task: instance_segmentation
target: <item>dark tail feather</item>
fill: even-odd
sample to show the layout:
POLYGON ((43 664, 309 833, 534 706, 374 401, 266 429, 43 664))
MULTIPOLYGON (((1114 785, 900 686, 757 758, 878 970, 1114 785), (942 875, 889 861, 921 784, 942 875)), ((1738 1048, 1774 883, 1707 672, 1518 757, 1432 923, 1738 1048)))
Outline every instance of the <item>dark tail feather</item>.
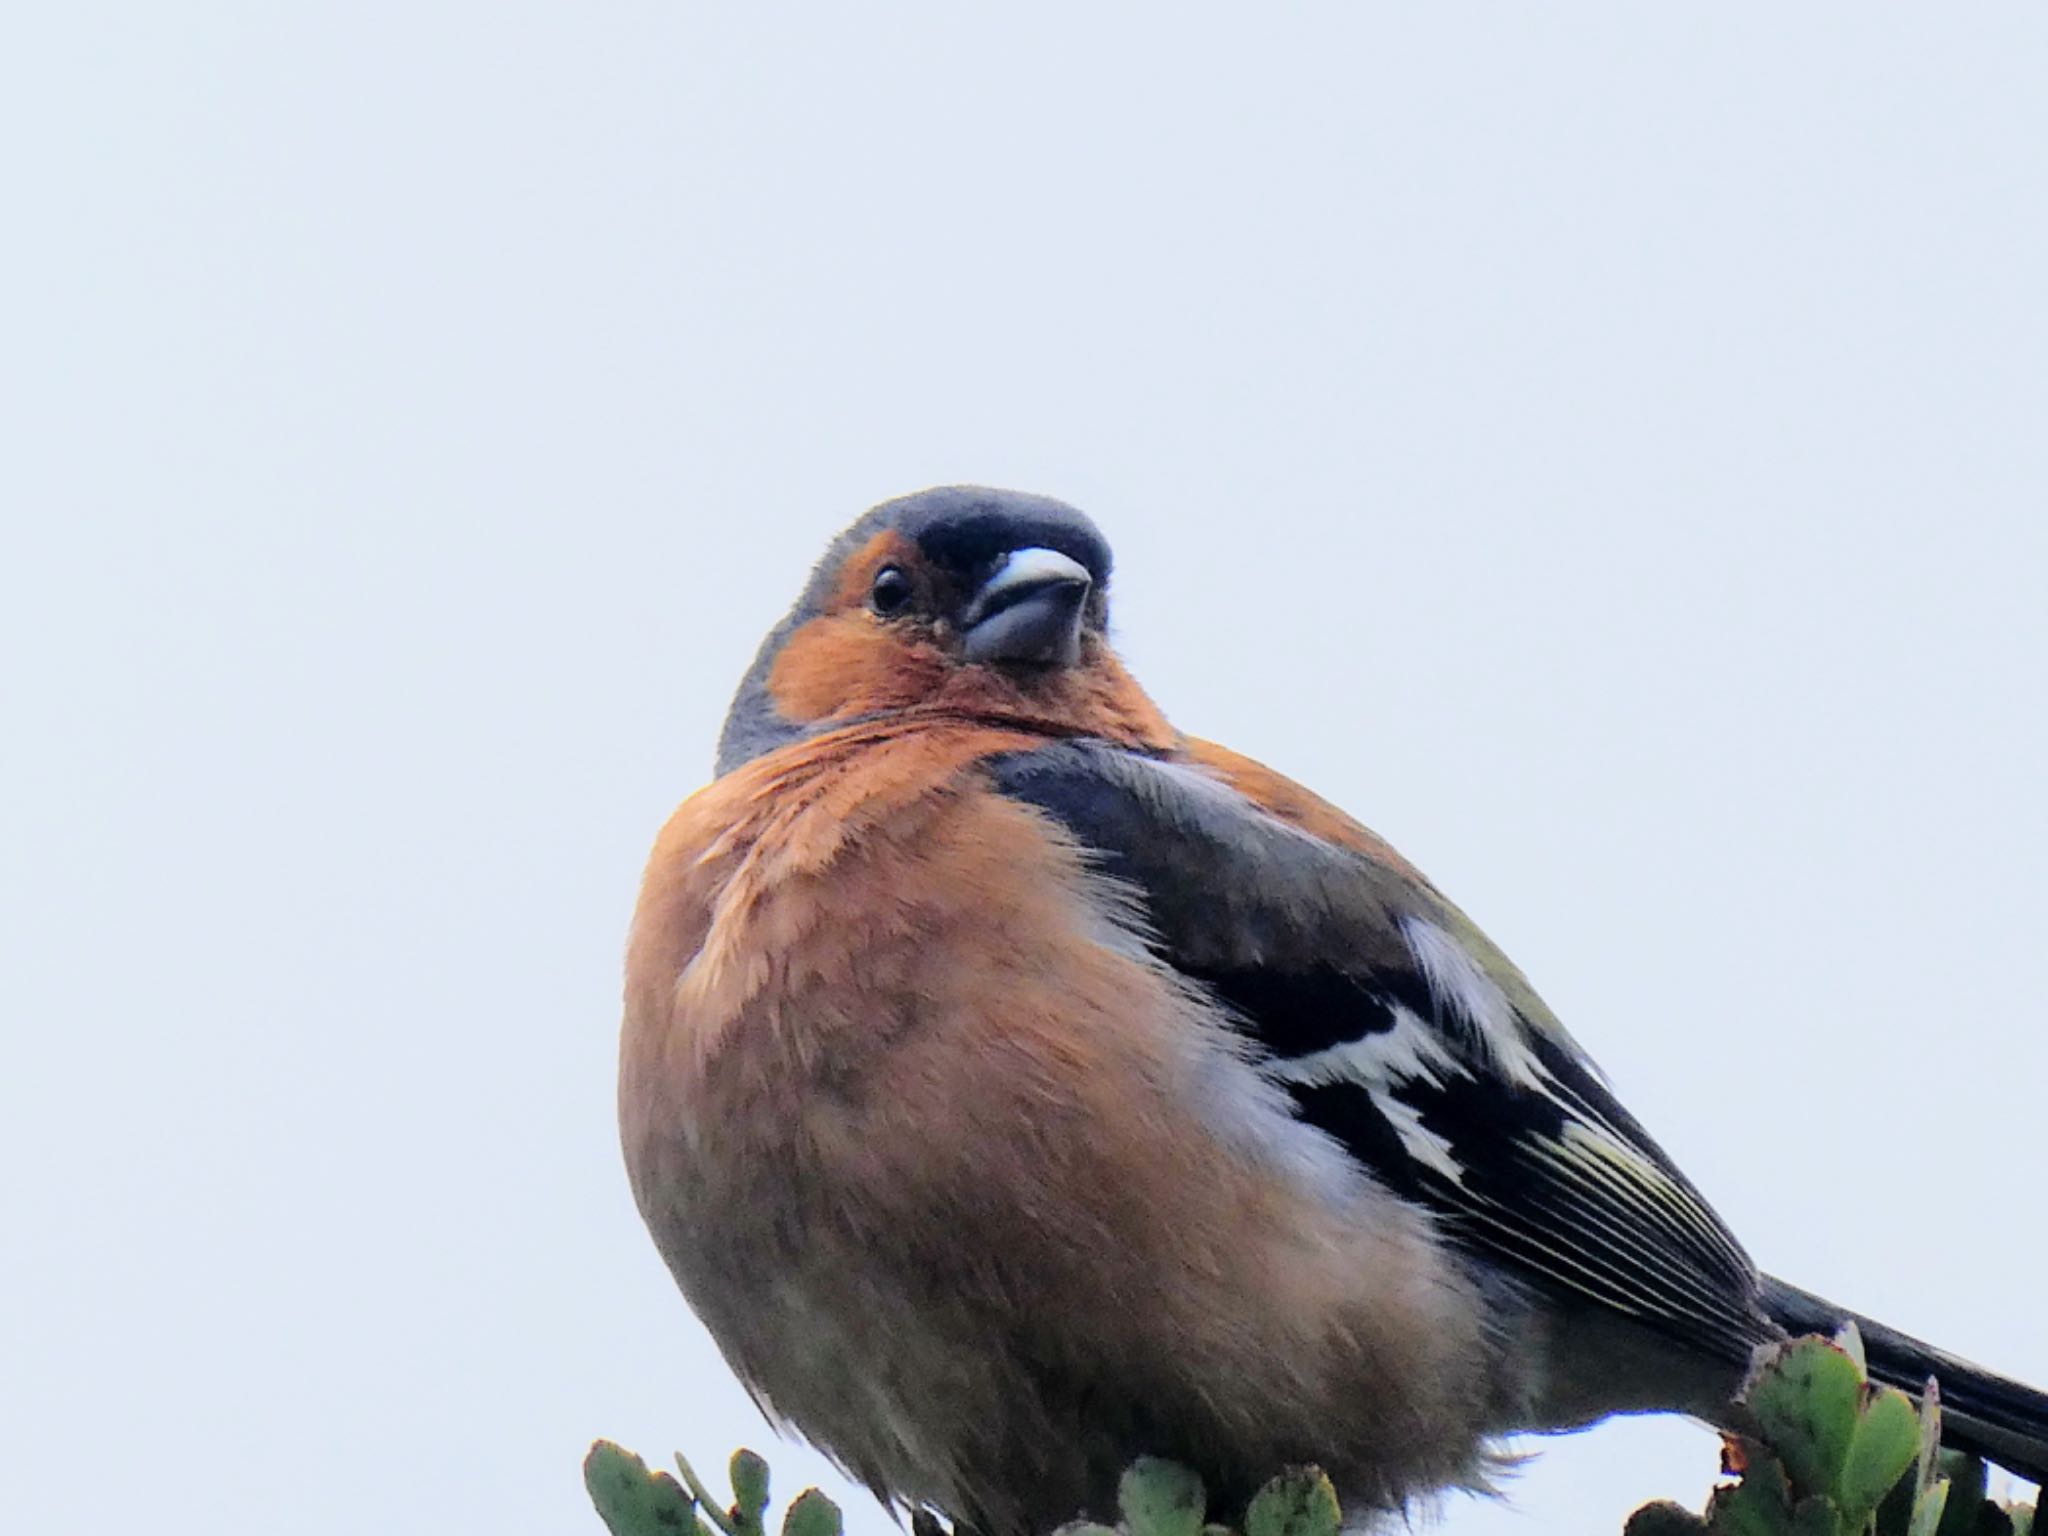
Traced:
POLYGON ((1792 1335, 1836 1333, 1845 1321, 1855 1321, 1863 1342, 1871 1377, 1919 1397, 1930 1375, 1939 1382, 1944 1444, 1995 1463, 2038 1484, 2048 1484, 2048 1396, 1932 1347, 1898 1331, 1767 1275, 1764 1279, 1764 1304, 1775 1320, 1792 1335))

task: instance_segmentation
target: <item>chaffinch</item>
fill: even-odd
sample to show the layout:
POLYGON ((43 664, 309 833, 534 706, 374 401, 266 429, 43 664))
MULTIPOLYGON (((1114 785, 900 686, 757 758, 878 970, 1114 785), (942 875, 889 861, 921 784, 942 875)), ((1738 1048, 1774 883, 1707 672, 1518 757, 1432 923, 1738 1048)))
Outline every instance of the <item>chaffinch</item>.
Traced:
MULTIPOLYGON (((1626 1109, 1516 968, 1419 873, 1360 823, 1267 767, 1171 727, 1105 639, 1110 550, 1088 518, 1056 500, 952 487, 880 505, 835 540, 741 682, 720 740, 716 781, 681 805, 654 847, 630 940, 620 1096, 624 1149, 638 1206, 688 1299, 766 1411, 819 1444, 887 1501, 942 1510, 999 1536, 1035 1536, 1082 1511, 1109 1513, 1118 1471, 1140 1453, 1184 1461, 1227 1503, 1289 1463, 1321 1463, 1351 1509, 1393 1508, 1422 1491, 1486 1483, 1495 1436, 1639 1411, 1679 1411, 1725 1427, 1754 1351, 1789 1332, 1832 1331, 1852 1314, 1760 1273, 1708 1204, 1626 1109)), ((1912 1389, 1938 1376, 1952 1440, 2038 1479, 2048 1468, 2048 1398, 1859 1317, 1873 1376, 1912 1389)))

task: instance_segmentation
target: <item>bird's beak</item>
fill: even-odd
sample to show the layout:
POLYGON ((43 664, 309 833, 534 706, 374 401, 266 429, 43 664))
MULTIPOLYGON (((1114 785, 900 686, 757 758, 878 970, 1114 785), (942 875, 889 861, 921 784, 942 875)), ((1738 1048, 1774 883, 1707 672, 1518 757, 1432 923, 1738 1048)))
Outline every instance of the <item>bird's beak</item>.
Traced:
POLYGON ((963 650, 968 661, 1071 665, 1078 661, 1084 610, 1093 581, 1086 567, 1058 551, 1034 547, 1014 551, 1007 555, 971 599, 962 616, 963 650))

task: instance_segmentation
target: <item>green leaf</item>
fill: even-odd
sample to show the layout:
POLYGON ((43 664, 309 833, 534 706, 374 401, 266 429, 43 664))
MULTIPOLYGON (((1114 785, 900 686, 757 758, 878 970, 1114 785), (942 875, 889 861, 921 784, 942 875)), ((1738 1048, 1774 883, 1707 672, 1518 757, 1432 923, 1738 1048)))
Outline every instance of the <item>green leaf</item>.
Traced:
POLYGON ((838 1506, 817 1488, 804 1490, 787 1508, 782 1525, 782 1536, 842 1536, 842 1516, 838 1506))
POLYGON ((730 1513, 720 1508, 718 1502, 705 1486, 685 1457, 679 1451, 674 1458, 683 1482, 701 1512, 710 1519, 725 1536, 739 1536, 730 1513))
POLYGON ((1766 1440, 1782 1461, 1798 1496, 1829 1493, 1835 1488, 1856 1427, 1864 1383, 1853 1359, 1839 1347, 1819 1338, 1803 1338, 1781 1347, 1760 1370, 1745 1399, 1766 1440))
POLYGON ((1644 1505, 1633 1512, 1625 1523, 1624 1536, 1703 1536, 1708 1528, 1706 1520, 1673 1501, 1663 1500, 1644 1505))
POLYGON ((1868 1375, 1866 1350, 1856 1321, 1846 1319, 1834 1336, 1833 1343, 1850 1357, 1856 1367, 1859 1378, 1867 1383, 1868 1375))
POLYGON ((748 1449, 741 1448, 732 1455, 729 1465, 729 1479, 734 1496, 733 1515, 735 1525, 744 1533, 759 1533, 762 1528, 761 1516, 769 1500, 770 1475, 767 1463, 762 1457, 748 1449))
POLYGON ((1940 1455, 1940 1472, 1950 1484, 1950 1491, 1942 1518, 1938 1527, 1938 1536, 1977 1536, 1986 1502, 1986 1469, 1981 1461, 1963 1453, 1944 1450, 1940 1455))
POLYGON ((1717 1536, 1784 1536, 1790 1527, 1792 1503, 1787 1475, 1781 1465, 1758 1447, 1748 1446, 1750 1457, 1741 1481, 1732 1487, 1723 1486, 1715 1491, 1709 1507, 1708 1524, 1717 1536))
POLYGON ((1846 1522, 1859 1528, 1913 1466, 1920 1442, 1920 1420, 1910 1400, 1896 1389, 1879 1388, 1859 1414, 1848 1451, 1836 1485, 1836 1498, 1846 1522))
POLYGON ((1119 1482, 1118 1503, 1131 1536, 1201 1536, 1207 1504, 1201 1481, 1191 1470, 1170 1461, 1148 1457, 1134 1462, 1119 1482))
POLYGON ((697 1536, 702 1528, 696 1517, 693 1502, 674 1478, 663 1472, 650 1472, 642 1458, 602 1439, 593 1445, 584 1463, 584 1480, 593 1504, 613 1536, 697 1536))
POLYGON ((1267 1483, 1253 1498, 1246 1512, 1244 1523, 1245 1536, 1336 1536, 1343 1519, 1334 1487, 1319 1467, 1305 1466, 1290 1469, 1267 1483))
POLYGON ((1848 1536, 1851 1531, 1860 1528, 1860 1521, 1853 1525, 1845 1520, 1832 1499, 1824 1495, 1815 1495, 1802 1500, 1793 1508, 1791 1526, 1794 1536, 1848 1536))
MULTIPOLYGON (((1940 1401, 1938 1383, 1931 1378, 1927 1383, 1920 1410, 1921 1437, 1916 1482, 1918 1492, 1923 1495, 1931 1489, 1938 1474, 1938 1455, 1940 1440, 1940 1401)), ((1916 1500, 1915 1511, 1917 1517, 1918 1505, 1916 1500)))
POLYGON ((1880 1502, 1875 1516, 1876 1536, 1908 1536, 1913 1509, 1919 1492, 1917 1481, 1914 1477, 1905 1477, 1880 1502))
POLYGON ((1950 1486, 1946 1478, 1938 1478, 1930 1487, 1923 1489, 1916 1500, 1908 1536, 1934 1536, 1940 1525, 1947 1501, 1950 1486))

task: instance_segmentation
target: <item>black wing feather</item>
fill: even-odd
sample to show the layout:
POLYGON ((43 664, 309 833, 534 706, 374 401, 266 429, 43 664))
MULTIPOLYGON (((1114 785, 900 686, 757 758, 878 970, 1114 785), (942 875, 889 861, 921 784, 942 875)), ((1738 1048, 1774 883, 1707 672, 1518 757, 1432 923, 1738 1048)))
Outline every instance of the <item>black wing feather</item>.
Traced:
POLYGON ((1511 1023, 1525 1070, 1497 1071, 1473 1021, 1455 1019, 1409 937, 1418 921, 1457 935, 1477 966, 1507 965, 1435 892, 1398 869, 1299 831, 1194 766, 1141 757, 1094 743, 1068 742, 990 760, 996 787, 1050 816, 1141 901, 1158 955, 1215 999, 1263 1050, 1268 1069, 1289 1087, 1301 1116, 1334 1138, 1393 1190, 1437 1210, 1455 1241, 1524 1275, 1636 1318, 1660 1333, 1739 1364, 1774 1330, 1762 1313, 1755 1267, 1696 1191, 1613 1095, 1539 1004, 1517 1004, 1511 1023), (1374 1075, 1347 1052, 1388 1040, 1403 1025, 1426 1027, 1441 1070, 1374 1075))

